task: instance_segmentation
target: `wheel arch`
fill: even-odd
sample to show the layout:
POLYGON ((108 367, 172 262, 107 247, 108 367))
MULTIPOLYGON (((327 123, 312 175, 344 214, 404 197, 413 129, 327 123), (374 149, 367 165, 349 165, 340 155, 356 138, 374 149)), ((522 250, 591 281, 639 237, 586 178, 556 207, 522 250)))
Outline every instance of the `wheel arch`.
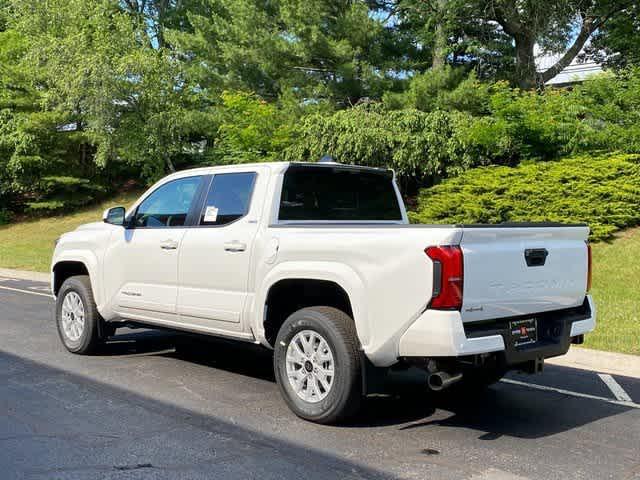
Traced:
POLYGON ((51 269, 52 273, 52 282, 51 280, 52 293, 56 296, 65 280, 73 276, 80 275, 88 275, 95 301, 99 308, 101 304, 102 297, 97 276, 97 261, 93 255, 66 255, 55 259, 51 269))
POLYGON ((327 264, 311 266, 305 263, 305 265, 290 265, 282 264, 272 270, 265 280, 257 296, 254 329, 258 338, 265 346, 272 347, 279 327, 290 314, 302 308, 313 306, 331 306, 344 311, 354 320, 360 344, 364 346, 369 338, 369 333, 366 308, 364 301, 364 285, 355 272, 344 265, 327 264))

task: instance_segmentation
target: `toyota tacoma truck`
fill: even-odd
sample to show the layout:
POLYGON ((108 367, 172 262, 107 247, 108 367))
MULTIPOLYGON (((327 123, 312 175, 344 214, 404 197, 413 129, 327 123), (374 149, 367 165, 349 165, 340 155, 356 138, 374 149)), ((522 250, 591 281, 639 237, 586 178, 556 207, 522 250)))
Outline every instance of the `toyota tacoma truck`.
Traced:
POLYGON ((448 225, 411 225, 392 171, 329 163, 268 163, 203 168, 177 172, 154 184, 127 212, 123 206, 106 210, 102 222, 84 225, 58 238, 51 267, 51 288, 56 299, 55 318, 62 344, 73 353, 90 354, 124 325, 167 328, 254 343, 273 349, 274 374, 285 402, 298 416, 319 423, 336 423, 354 413, 385 371, 413 367, 424 369, 427 386, 435 391, 457 384, 478 388, 496 381, 510 369, 538 373, 545 358, 562 355, 595 327, 595 308, 590 294, 591 260, 587 226, 552 224, 448 225))

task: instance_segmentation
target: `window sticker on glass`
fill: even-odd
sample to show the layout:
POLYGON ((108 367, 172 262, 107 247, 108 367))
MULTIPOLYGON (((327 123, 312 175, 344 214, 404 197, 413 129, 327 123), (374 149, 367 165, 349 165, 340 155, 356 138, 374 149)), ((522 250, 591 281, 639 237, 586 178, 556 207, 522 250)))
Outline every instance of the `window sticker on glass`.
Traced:
POLYGON ((218 212, 218 208, 214 206, 207 206, 205 211, 204 218, 204 222, 216 222, 217 220, 218 212))

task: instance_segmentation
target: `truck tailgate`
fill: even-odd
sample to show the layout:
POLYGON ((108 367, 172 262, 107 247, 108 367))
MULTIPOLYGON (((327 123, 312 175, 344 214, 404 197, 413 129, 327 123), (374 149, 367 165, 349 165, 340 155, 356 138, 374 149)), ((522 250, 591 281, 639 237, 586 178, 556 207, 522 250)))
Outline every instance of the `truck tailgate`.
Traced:
POLYGON ((588 256, 586 242, 589 230, 587 226, 493 226, 489 227, 463 227, 461 245, 464 257, 464 275, 462 317, 464 322, 519 316, 579 306, 584 301, 587 285, 588 256))

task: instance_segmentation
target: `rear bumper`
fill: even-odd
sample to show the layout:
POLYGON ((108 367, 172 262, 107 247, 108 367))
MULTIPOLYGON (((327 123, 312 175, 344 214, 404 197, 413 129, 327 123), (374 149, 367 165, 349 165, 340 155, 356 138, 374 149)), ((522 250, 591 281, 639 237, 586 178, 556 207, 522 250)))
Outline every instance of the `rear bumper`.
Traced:
POLYGON ((596 313, 595 307, 591 296, 587 296, 581 307, 528 316, 538 318, 539 339, 534 345, 515 348, 509 340, 509 322, 519 317, 463 324, 459 312, 428 310, 411 325, 400 339, 399 346, 399 357, 458 357, 496 352, 504 352, 506 363, 512 365, 541 358, 547 358, 565 354, 569 349, 571 338, 594 330, 596 313))

